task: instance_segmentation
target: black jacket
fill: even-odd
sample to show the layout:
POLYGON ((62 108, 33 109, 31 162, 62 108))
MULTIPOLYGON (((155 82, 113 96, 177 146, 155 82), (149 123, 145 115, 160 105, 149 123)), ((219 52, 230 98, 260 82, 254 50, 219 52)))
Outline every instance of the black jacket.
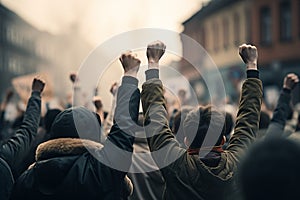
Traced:
POLYGON ((36 135, 39 124, 41 109, 41 98, 39 92, 32 92, 30 99, 29 99, 26 111, 24 115, 24 119, 20 128, 17 130, 15 135, 9 140, 3 144, 0 145, 0 178, 1 176, 0 185, 0 199, 3 200, 9 199, 10 193, 11 192, 14 180, 12 173, 13 172, 15 177, 19 176, 16 171, 17 171, 18 167, 23 164, 21 162, 28 152, 35 136, 36 135))
MULTIPOLYGON (((124 181, 127 171, 131 164, 131 158, 133 150, 134 134, 134 126, 137 120, 139 107, 140 93, 137 87, 137 80, 133 78, 124 77, 118 92, 114 123, 108 136, 102 147, 101 144, 88 140, 73 139, 67 138, 55 139, 39 145, 36 156, 37 161, 33 166, 19 177, 12 195, 12 200, 21 199, 36 199, 40 200, 49 199, 53 200, 58 199, 90 199, 121 199, 128 194, 125 190, 128 188, 128 181, 124 181)), ((52 127, 56 125, 54 122, 52 127)))
POLYGON ((283 136, 284 129, 288 115, 290 110, 290 106, 289 106, 291 98, 291 92, 289 89, 285 89, 283 88, 280 95, 278 100, 277 105, 273 113, 273 116, 266 132, 266 138, 280 137, 283 136))

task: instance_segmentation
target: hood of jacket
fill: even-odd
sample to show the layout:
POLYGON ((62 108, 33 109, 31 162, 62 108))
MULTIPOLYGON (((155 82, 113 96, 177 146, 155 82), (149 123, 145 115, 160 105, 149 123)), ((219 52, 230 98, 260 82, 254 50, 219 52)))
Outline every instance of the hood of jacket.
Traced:
MULTIPOLYGON (((113 177, 109 177, 112 170, 102 164, 88 152, 99 150, 104 146, 101 144, 93 141, 74 138, 61 138, 48 141, 39 145, 36 152, 36 163, 32 164, 27 171, 22 174, 19 179, 16 186, 16 191, 17 195, 22 195, 26 194, 23 190, 29 193, 25 198, 41 199, 46 197, 51 197, 51 199, 60 199, 73 197, 76 199, 83 199, 83 197, 90 199, 96 199, 101 196, 110 195, 112 192, 114 187, 113 182, 113 177)), ((126 177, 124 181, 125 192, 127 196, 131 194, 133 190, 133 186, 130 180, 126 177)))
POLYGON ((74 138, 62 138, 58 139, 50 140, 39 145, 36 151, 36 157, 35 155, 36 161, 38 161, 45 160, 58 157, 77 155, 80 155, 87 152, 89 150, 98 150, 102 148, 104 146, 100 143, 99 143, 89 140, 74 138))

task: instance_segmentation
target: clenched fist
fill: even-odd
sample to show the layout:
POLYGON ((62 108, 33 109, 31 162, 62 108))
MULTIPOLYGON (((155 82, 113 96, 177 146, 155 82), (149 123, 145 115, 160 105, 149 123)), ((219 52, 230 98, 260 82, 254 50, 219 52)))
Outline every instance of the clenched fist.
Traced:
POLYGON ((239 46, 239 54, 241 57, 243 61, 247 66, 247 69, 257 69, 257 61, 258 57, 257 48, 255 46, 243 44, 244 45, 239 46))
POLYGON ((102 109, 103 105, 101 98, 99 96, 95 96, 93 99, 93 102, 97 110, 98 110, 102 109))
POLYGON ((75 83, 77 81, 78 77, 77 78, 77 73, 70 73, 69 77, 72 83, 75 83))
POLYGON ((33 82, 32 83, 32 91, 42 92, 44 88, 45 84, 44 81, 40 80, 42 79, 34 78, 33 82))
POLYGON ((136 76, 140 66, 141 61, 138 59, 136 54, 134 54, 130 51, 127 52, 122 54, 120 58, 119 59, 123 67, 124 71, 124 75, 136 76))
POLYGON ((299 81, 298 76, 296 74, 292 73, 291 73, 287 75, 286 76, 284 79, 283 88, 289 89, 290 90, 294 89, 294 88, 299 81))
POLYGON ((111 85, 110 92, 113 96, 116 94, 116 93, 118 89, 118 84, 119 83, 115 82, 111 85))
POLYGON ((148 59, 149 67, 150 68, 154 67, 158 68, 159 66, 158 64, 160 59, 163 55, 165 52, 166 46, 163 42, 159 41, 154 41, 147 46, 147 50, 146 54, 148 59))

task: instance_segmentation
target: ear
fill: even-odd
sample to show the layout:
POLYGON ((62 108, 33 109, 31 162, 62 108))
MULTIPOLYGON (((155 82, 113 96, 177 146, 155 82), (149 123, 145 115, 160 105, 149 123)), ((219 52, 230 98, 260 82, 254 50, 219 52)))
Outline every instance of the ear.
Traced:
POLYGON ((221 146, 223 146, 226 142, 226 137, 224 136, 222 137, 221 146))
POLYGON ((187 137, 184 137, 184 143, 187 148, 189 148, 190 145, 188 140, 187 137))

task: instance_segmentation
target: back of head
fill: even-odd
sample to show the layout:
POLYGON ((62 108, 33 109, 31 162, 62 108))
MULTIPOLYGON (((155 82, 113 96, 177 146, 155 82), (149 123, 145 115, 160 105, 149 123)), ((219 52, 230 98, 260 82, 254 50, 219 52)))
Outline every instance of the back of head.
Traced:
POLYGON ((101 121, 99 115, 96 114, 83 107, 74 107, 65 110, 56 116, 51 128, 51 139, 62 138, 77 138, 93 140, 93 141, 100 142, 101 134, 101 121))
POLYGON ((173 133, 176 135, 180 129, 181 127, 182 122, 184 121, 189 112, 193 110, 193 107, 191 106, 182 106, 180 110, 181 111, 177 111, 174 116, 174 123, 172 129, 173 129, 173 133))
POLYGON ((226 130, 225 121, 225 116, 219 111, 214 107, 210 105, 205 106, 201 106, 189 112, 184 121, 184 125, 183 126, 185 135, 190 144, 190 148, 200 148, 202 145, 207 134, 211 140, 210 142, 215 142, 209 145, 211 146, 216 145, 220 145, 223 137, 226 130))
POLYGON ((246 200, 272 199, 297 199, 300 176, 299 170, 300 168, 300 146, 295 141, 280 137, 261 141, 254 145, 246 156, 244 161, 242 163, 239 174, 239 180, 241 184, 243 194, 246 200))
POLYGON ((52 109, 48 110, 44 117, 44 126, 47 133, 49 133, 51 129, 51 127, 56 117, 61 111, 62 110, 56 109, 52 109))
POLYGON ((173 123, 172 130, 173 132, 176 136, 177 141, 182 145, 184 145, 184 137, 185 137, 183 129, 183 122, 186 118, 189 112, 193 110, 193 107, 191 106, 182 106, 180 111, 177 111, 174 116, 173 119, 173 123))
POLYGON ((228 112, 226 112, 225 117, 225 129, 226 127, 224 134, 227 140, 228 139, 230 138, 230 135, 233 129, 234 123, 232 115, 228 112))

